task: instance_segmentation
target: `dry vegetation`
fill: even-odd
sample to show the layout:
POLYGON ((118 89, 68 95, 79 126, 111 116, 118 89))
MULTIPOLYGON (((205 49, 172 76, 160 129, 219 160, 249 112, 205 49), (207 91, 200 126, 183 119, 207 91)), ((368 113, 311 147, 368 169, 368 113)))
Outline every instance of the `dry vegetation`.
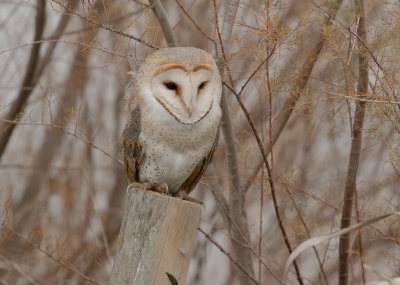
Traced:
MULTIPOLYGON (((400 121, 399 74, 400 6, 396 0, 258 0, 146 0, 142 3, 135 0, 0 0, 0 219, 0 284, 108 284, 114 258, 119 230, 126 200, 126 184, 119 149, 119 140, 126 117, 124 91, 129 69, 124 58, 128 51, 134 50, 138 59, 142 59, 156 48, 171 46, 194 46, 211 52, 219 64, 225 87, 221 105, 223 112, 219 145, 213 164, 192 195, 206 202, 207 210, 203 212, 190 267, 187 284, 282 284, 285 263, 291 251, 309 238, 332 232, 367 219, 398 210, 400 194, 400 121)), ((289 284, 363 284, 382 279, 374 270, 390 277, 400 275, 400 234, 396 215, 343 237, 329 239, 303 253, 289 271, 289 284)))

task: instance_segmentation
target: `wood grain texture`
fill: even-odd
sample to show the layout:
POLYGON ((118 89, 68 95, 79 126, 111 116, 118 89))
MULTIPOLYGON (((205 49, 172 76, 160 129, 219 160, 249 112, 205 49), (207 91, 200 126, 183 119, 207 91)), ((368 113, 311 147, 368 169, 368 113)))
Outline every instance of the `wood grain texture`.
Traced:
POLYGON ((202 208, 197 204, 172 197, 140 189, 131 189, 120 232, 120 239, 111 276, 110 285, 126 285, 130 284, 157 285, 170 285, 166 273, 172 274, 178 281, 178 285, 185 285, 195 238, 202 208))

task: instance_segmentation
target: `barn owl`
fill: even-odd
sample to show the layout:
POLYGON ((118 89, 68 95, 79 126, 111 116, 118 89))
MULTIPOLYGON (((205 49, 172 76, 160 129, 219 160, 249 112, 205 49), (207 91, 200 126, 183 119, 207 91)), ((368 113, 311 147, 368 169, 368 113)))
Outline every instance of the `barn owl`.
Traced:
POLYGON ((124 155, 125 174, 133 187, 140 187, 146 190, 155 190, 187 200, 194 201, 188 195, 196 186, 210 162, 217 147, 218 139, 218 129, 221 116, 220 102, 222 86, 218 69, 211 55, 201 49, 193 48, 165 48, 154 52, 139 63, 130 53, 127 58, 132 69, 131 74, 132 78, 126 89, 128 118, 122 135, 121 144, 124 155))

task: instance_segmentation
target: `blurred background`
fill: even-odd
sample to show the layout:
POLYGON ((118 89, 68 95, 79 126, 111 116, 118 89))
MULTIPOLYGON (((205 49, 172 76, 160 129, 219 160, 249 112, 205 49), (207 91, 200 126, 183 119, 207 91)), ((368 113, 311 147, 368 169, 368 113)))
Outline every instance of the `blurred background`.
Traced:
MULTIPOLYGON (((206 50, 221 63, 222 80, 231 88, 225 88, 228 109, 224 109, 224 120, 217 152, 210 168, 191 196, 202 200, 207 205, 201 216, 200 227, 208 236, 198 232, 186 284, 253 284, 236 265, 241 262, 259 284, 280 284, 289 253, 276 214, 267 170, 253 131, 232 89, 238 94, 252 120, 267 153, 281 221, 292 249, 309 238, 339 230, 348 166, 356 105, 361 103, 357 90, 359 54, 366 54, 369 68, 368 84, 366 112, 354 203, 353 216, 364 220, 398 210, 400 189, 399 116, 399 39, 400 2, 396 1, 365 0, 363 14, 366 24, 366 49, 357 43, 355 33, 360 22, 353 1, 271 0, 160 0, 179 46, 192 46, 206 50), (223 213, 210 188, 218 192, 247 241, 238 241, 236 229, 223 213), (233 257, 234 262, 212 242, 210 238, 233 257)), ((121 0, 0 0, 0 220, 0 284, 108 284, 116 250, 117 240, 127 197, 126 187, 119 142, 126 118, 124 92, 130 70, 124 56, 132 50, 140 61, 153 52, 155 47, 166 47, 169 43, 149 1, 121 0)), ((396 218, 390 218, 352 233, 350 239, 349 284, 364 284, 382 278, 362 266, 367 264, 389 277, 400 275, 400 235, 396 218)), ((333 238, 303 253, 296 261, 304 284, 334 284, 338 282, 338 238, 333 238)), ((290 284, 299 284, 293 265, 289 274, 290 284)))

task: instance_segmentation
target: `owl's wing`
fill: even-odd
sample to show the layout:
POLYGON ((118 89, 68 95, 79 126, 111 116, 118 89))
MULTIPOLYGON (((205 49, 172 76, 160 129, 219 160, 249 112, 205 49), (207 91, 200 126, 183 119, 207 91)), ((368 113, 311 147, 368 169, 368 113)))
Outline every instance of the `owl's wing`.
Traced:
POLYGON ((202 177, 204 173, 208 166, 211 162, 218 145, 219 133, 219 128, 218 128, 214 142, 212 147, 210 151, 206 157, 199 162, 189 177, 183 184, 181 187, 182 190, 186 188, 186 193, 189 194, 196 186, 202 177))
POLYGON ((125 173, 130 183, 134 182, 138 182, 138 174, 139 172, 138 167, 142 158, 143 154, 143 150, 139 142, 139 138, 141 131, 141 124, 140 105, 137 103, 136 105, 130 113, 126 123, 125 128, 122 134, 121 142, 121 146, 124 156, 124 161, 125 173))

